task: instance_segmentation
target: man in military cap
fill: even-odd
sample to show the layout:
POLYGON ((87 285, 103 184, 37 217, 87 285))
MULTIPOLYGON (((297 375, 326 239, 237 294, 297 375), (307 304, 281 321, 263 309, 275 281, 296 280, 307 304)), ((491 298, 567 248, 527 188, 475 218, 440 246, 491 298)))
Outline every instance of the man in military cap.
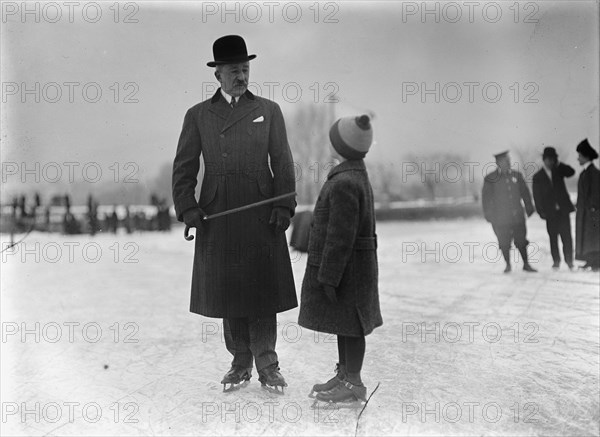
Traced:
POLYGON ((529 272, 536 272, 528 262, 527 247, 529 243, 526 237, 526 224, 525 211, 528 217, 533 214, 534 208, 529 190, 521 173, 511 169, 511 160, 507 151, 495 155, 497 169, 485 176, 482 194, 483 211, 485 219, 490 222, 497 237, 500 249, 506 262, 505 274, 511 271, 510 248, 513 240, 523 259, 524 265, 523 270, 529 272))
POLYGON ((214 61, 208 62, 221 86, 211 98, 192 107, 186 113, 173 167, 173 196, 177 219, 196 231, 190 311, 201 315, 223 319, 226 347, 233 356, 231 367, 221 382, 233 388, 250 380, 254 360, 262 385, 273 388, 286 386, 285 380, 279 371, 276 345, 276 314, 298 306, 285 232, 297 206, 293 196, 259 207, 205 221, 205 216, 295 192, 295 173, 282 112, 276 103, 248 92, 250 61, 257 56, 248 54, 243 37, 228 35, 216 40, 213 46, 214 61), (205 166, 199 201, 194 198, 202 154, 205 166))
POLYGON ((573 176, 575 171, 572 167, 559 161, 555 148, 547 146, 542 153, 543 167, 533 175, 533 195, 536 209, 541 218, 546 221, 546 225, 550 240, 550 247, 553 260, 553 269, 558 269, 561 261, 558 246, 558 236, 560 235, 562 242, 564 259, 570 270, 573 268, 573 248, 571 232, 570 215, 575 209, 571 201, 565 185, 565 178, 573 176))

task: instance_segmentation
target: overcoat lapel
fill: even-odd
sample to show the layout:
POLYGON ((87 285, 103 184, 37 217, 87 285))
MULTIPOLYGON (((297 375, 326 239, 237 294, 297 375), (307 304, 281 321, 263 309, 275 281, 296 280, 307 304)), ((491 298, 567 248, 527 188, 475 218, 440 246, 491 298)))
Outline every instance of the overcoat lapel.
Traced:
POLYGON ((259 107, 259 105, 254 98, 254 95, 247 91, 239 100, 237 105, 233 111, 221 95, 220 88, 211 99, 211 104, 209 107, 209 111, 214 113, 221 118, 225 120, 225 123, 221 129, 221 134, 236 123, 247 116, 252 112, 259 107))
POLYGON ((211 103, 208 108, 210 112, 214 113, 221 118, 225 120, 228 118, 231 112, 231 108, 224 99, 220 96, 220 87, 215 94, 211 99, 211 103))
POLYGON ((245 94, 239 101, 237 105, 234 110, 230 112, 229 116, 224 125, 221 131, 222 133, 231 127, 236 123, 241 120, 247 116, 252 112, 260 106, 254 99, 247 99, 245 94))

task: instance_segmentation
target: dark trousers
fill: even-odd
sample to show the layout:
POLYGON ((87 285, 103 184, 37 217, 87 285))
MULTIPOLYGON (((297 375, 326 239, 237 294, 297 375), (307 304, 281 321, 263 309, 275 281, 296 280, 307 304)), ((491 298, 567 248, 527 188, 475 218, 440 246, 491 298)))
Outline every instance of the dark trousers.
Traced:
POLYGON ((573 246, 571 232, 570 218, 568 213, 559 212, 555 216, 546 218, 546 226, 550 241, 550 246, 552 258, 555 264, 557 264, 561 262, 558 245, 558 236, 560 236, 562 242, 564 259, 568 265, 572 265, 573 261, 573 246))
POLYGON ((275 350, 277 334, 276 329, 276 314, 268 316, 264 316, 259 318, 235 318, 223 319, 224 335, 227 350, 233 355, 232 365, 238 365, 247 368, 253 368, 253 358, 256 364, 257 372, 279 361, 275 350))

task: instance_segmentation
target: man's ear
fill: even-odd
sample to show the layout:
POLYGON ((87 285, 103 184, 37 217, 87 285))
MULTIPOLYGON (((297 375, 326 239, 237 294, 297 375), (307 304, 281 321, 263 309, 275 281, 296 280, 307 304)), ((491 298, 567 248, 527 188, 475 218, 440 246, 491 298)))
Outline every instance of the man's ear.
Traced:
POLYGON ((218 70, 215 70, 214 74, 216 79, 220 82, 221 82, 220 73, 218 70))

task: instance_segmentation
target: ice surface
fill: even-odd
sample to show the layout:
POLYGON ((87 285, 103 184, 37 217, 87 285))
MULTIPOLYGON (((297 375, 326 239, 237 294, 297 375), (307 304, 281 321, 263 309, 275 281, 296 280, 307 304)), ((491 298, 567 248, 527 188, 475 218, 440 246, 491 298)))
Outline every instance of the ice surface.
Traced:
MULTIPOLYGON (((16 251, 3 253, 1 286, 2 290, 2 435, 354 435, 358 410, 311 410, 308 395, 313 384, 331 378, 337 355, 334 339, 296 326, 298 309, 278 315, 278 348, 281 370, 289 385, 282 397, 262 390, 255 369, 250 384, 237 392, 223 393, 220 381, 231 361, 222 339, 220 321, 191 314, 188 310, 193 244, 183 240, 183 228, 176 227, 173 232, 86 236, 66 236, 32 233, 16 251), (80 323, 73 328, 73 338, 69 338, 69 322, 80 323)), ((502 275, 503 261, 491 262, 498 257, 491 226, 481 220, 378 223, 381 298, 384 325, 368 336, 363 378, 369 391, 382 382, 360 419, 357 435, 599 435, 599 275, 589 272, 552 271, 544 223, 535 217, 528 221, 533 263, 540 273, 525 274, 518 260, 511 275, 502 275)), ((307 256, 292 252, 294 273, 299 291, 307 256)))

